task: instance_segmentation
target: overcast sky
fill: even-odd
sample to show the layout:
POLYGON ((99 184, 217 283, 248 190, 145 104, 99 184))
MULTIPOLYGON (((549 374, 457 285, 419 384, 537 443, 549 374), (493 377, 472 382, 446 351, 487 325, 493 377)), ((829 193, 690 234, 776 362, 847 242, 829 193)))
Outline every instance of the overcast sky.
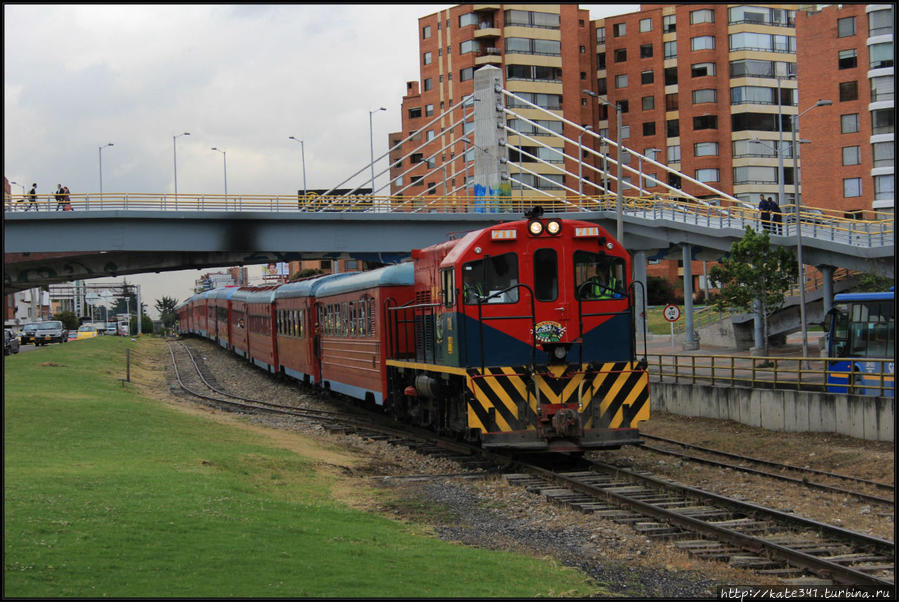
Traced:
MULTIPOLYGON (((387 134, 401 129, 400 106, 406 82, 418 79, 418 18, 453 5, 448 4, 360 5, 9 5, 4 5, 4 176, 28 187, 36 181, 40 195, 54 192, 57 184, 67 185, 74 194, 99 191, 100 145, 115 144, 102 150, 103 192, 174 192, 173 135, 191 132, 177 139, 178 193, 223 193, 226 161, 228 194, 288 194, 302 187, 300 147, 290 136, 304 140, 307 188, 327 188, 346 179, 369 162, 369 111, 384 105, 388 110, 373 115, 375 156, 387 151, 387 134), (227 159, 210 147, 224 149, 227 159)), ((150 307, 163 295, 185 300, 199 272, 192 270, 127 278, 142 285, 144 302, 150 307)), ((639 5, 584 5, 593 19, 636 11, 639 5)))

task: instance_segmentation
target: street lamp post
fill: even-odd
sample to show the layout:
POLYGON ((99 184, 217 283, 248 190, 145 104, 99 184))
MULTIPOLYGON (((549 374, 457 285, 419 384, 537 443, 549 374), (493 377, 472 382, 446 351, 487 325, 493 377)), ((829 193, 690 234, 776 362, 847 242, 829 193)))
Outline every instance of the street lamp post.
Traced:
POLYGON ((301 159, 303 182, 303 193, 305 197, 307 195, 306 176, 305 162, 304 147, 304 141, 300 140, 293 136, 290 136, 289 139, 294 141, 299 142, 301 150, 301 159))
POLYGON ((114 143, 108 143, 99 147, 98 146, 99 166, 99 191, 102 199, 103 190, 102 169, 102 151, 104 148, 114 146, 114 143))
POLYGON ((583 179, 582 175, 583 165, 583 151, 582 138, 584 133, 589 130, 593 131, 593 127, 590 125, 584 126, 584 131, 580 133, 578 139, 579 159, 578 164, 579 170, 578 175, 579 173, 579 195, 583 196, 583 179))
POLYGON ((188 136, 191 134, 188 132, 184 132, 184 133, 173 136, 173 154, 174 176, 174 193, 177 201, 178 188, 177 171, 176 138, 182 136, 188 136))
POLYGON ((615 104, 601 98, 593 91, 584 89, 583 93, 587 94, 595 98, 599 102, 614 109, 616 114, 616 143, 617 147, 616 200, 616 236, 618 243, 623 245, 623 202, 622 179, 622 152, 621 141, 622 119, 620 108, 615 104))
POLYGON ((384 107, 380 107, 377 109, 371 110, 369 111, 370 123, 370 149, 371 165, 370 163, 371 171, 371 194, 374 198, 375 186, 374 167, 373 144, 373 133, 372 116, 375 112, 380 111, 384 111, 388 110, 384 107))
POLYGON ((794 199, 797 241, 797 253, 800 305, 800 316, 802 339, 803 358, 808 358, 808 344, 805 305, 805 290, 800 213, 800 186, 801 178, 798 165, 800 152, 796 141, 799 119, 806 113, 819 106, 831 106, 833 101, 825 99, 819 99, 816 103, 796 116, 791 122, 791 128, 794 162, 794 199))
POLYGON ((228 194, 227 189, 227 176, 226 155, 226 151, 216 148, 218 147, 213 147, 210 149, 216 151, 223 154, 224 181, 224 193, 226 198, 228 194))

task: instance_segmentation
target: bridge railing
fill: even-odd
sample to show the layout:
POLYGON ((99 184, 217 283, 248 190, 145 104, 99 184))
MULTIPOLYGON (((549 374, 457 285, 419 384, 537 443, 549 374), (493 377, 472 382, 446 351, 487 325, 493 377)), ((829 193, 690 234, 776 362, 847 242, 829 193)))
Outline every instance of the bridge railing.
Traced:
MULTIPOLYGON (((440 196, 385 196, 357 195, 343 196, 291 195, 216 195, 132 193, 70 195, 69 203, 73 211, 192 211, 374 213, 406 212, 411 213, 508 213, 521 215, 535 204, 542 205, 547 213, 596 212, 612 212, 616 210, 616 195, 610 194, 593 196, 573 195, 548 198, 522 195, 479 197, 468 195, 440 196)), ((858 246, 881 246, 893 244, 894 214, 887 212, 865 211, 862 219, 848 218, 835 211, 804 206, 800 207, 798 228, 794 206, 785 206, 779 223, 771 218, 763 220, 761 212, 751 207, 706 199, 699 202, 670 196, 646 195, 624 197, 623 214, 631 217, 693 225, 715 229, 767 229, 773 237, 795 237, 798 229, 803 237, 838 242, 858 246)), ((8 211, 27 211, 50 212, 63 216, 68 213, 52 194, 38 196, 33 204, 25 195, 9 195, 4 208, 8 211)))

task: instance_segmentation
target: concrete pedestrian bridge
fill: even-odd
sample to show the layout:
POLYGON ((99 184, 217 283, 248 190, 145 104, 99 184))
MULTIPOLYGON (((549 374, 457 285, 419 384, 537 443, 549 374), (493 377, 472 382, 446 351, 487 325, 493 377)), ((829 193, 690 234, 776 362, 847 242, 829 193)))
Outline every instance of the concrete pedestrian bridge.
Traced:
MULTIPOLYGON (((26 204, 9 197, 4 217, 5 285, 6 293, 49 283, 148 272, 321 258, 354 258, 388 263, 401 260, 414 248, 420 248, 476 228, 519 218, 536 203, 544 207, 546 214, 598 223, 612 233, 616 232, 617 204, 616 196, 521 197, 515 194, 508 198, 478 198, 463 196, 437 196, 406 198, 361 196, 195 195, 124 194, 72 195, 73 211, 55 211, 52 197, 38 199, 37 210, 21 211, 26 204)), ((645 258, 678 258, 685 247, 693 259, 718 260, 748 228, 766 228, 757 209, 740 205, 653 195, 623 197, 622 221, 626 248, 645 258)), ((892 216, 872 215, 870 220, 847 219, 834 212, 801 206, 797 223, 795 207, 786 206, 781 233, 771 232, 771 243, 795 248, 800 234, 805 264, 844 268, 894 277, 894 236, 892 216)))

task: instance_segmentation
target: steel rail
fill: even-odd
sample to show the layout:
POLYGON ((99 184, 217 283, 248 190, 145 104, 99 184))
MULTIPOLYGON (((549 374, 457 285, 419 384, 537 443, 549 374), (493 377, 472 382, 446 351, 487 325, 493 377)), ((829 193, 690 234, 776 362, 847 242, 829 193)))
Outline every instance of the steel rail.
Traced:
POLYGON ((792 470, 810 473, 828 477, 853 481, 867 485, 889 490, 894 492, 894 485, 860 478, 854 476, 835 473, 809 468, 774 462, 752 457, 732 453, 687 443, 667 438, 641 433, 641 437, 672 444, 699 451, 716 454, 736 459, 750 461, 775 468, 792 470))

